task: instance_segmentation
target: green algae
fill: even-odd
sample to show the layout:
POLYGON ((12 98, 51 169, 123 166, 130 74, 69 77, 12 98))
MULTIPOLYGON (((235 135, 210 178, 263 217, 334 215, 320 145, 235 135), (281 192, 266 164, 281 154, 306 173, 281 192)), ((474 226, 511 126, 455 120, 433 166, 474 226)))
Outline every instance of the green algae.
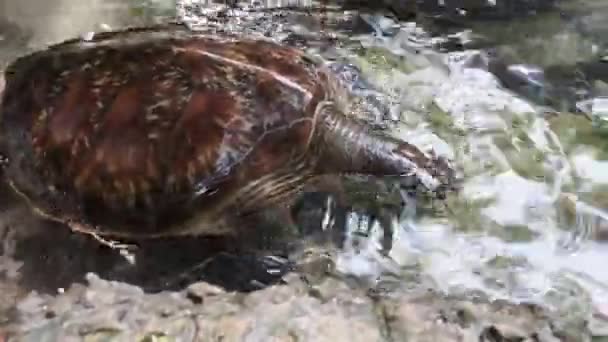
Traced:
POLYGON ((591 191, 587 192, 583 192, 577 193, 581 201, 585 202, 602 209, 608 209, 608 184, 601 184, 593 187, 591 191))
POLYGON ((518 267, 527 266, 527 261, 522 257, 511 257, 507 256, 497 255, 491 259, 486 262, 486 265, 494 269, 506 269, 506 270, 518 267))
POLYGON ((501 239, 506 242, 530 242, 539 236, 539 234, 529 229, 528 225, 522 224, 511 224, 495 227, 488 232, 491 235, 501 239))
POLYGON ((476 232, 487 231, 488 227, 494 224, 482 214, 482 210, 495 203, 496 199, 492 198, 484 199, 466 199, 459 197, 448 197, 446 207, 447 205, 449 213, 448 215, 449 219, 453 222, 456 229, 462 232, 476 232))
POLYGON ((433 103, 429 107, 429 112, 427 118, 432 127, 437 129, 441 131, 454 131, 455 127, 453 119, 450 115, 439 108, 437 104, 433 103))
POLYGON ((86 342, 110 342, 115 340, 121 335, 121 331, 117 329, 109 328, 101 328, 87 334, 82 338, 86 342))
POLYGON ((146 22, 151 21, 155 18, 172 18, 177 16, 177 9, 175 1, 163 0, 128 0, 129 8, 129 14, 134 18, 145 20, 146 22))
POLYGON ((172 338, 161 332, 157 332, 153 333, 150 333, 143 337, 140 341, 141 342, 170 342, 175 341, 175 338, 172 338))
POLYGON ((548 172, 543 168, 542 163, 545 157, 543 153, 539 151, 529 150, 518 151, 513 149, 506 152, 505 154, 514 172, 515 172, 520 176, 528 179, 540 181, 546 181, 552 174, 548 172))
POLYGON ((534 121, 533 115, 523 115, 521 116, 510 116, 511 130, 500 133, 494 134, 492 138, 495 145, 502 151, 514 172, 527 179, 539 181, 546 181, 552 179, 552 173, 544 168, 543 163, 547 156, 547 152, 540 150, 529 136, 528 132, 534 121))
POLYGON ((437 135, 444 139, 451 140, 456 136, 462 137, 466 135, 466 132, 462 129, 456 126, 453 119, 451 115, 442 110, 434 101, 428 107, 427 120, 437 135))
MULTIPOLYGON (((467 134, 466 131, 455 125, 454 121, 451 115, 440 108, 435 102, 431 102, 427 108, 426 119, 433 133, 446 142, 451 146, 455 154, 455 160, 464 160, 464 155, 470 152, 470 147, 466 138, 467 134)), ((465 169, 465 175, 469 175, 465 169)), ((469 168, 464 168, 468 170, 469 168)))
POLYGON ((362 70, 364 74, 370 73, 381 72, 390 73, 396 70, 407 74, 413 72, 416 68, 409 64, 405 56, 396 55, 389 50, 381 47, 369 47, 356 50, 355 52, 359 58, 355 58, 355 62, 362 70))
POLYGON ((549 125, 559 138, 560 142, 564 148, 565 152, 570 155, 573 151, 582 146, 588 146, 597 150, 596 158, 600 160, 608 160, 608 134, 604 131, 595 129, 592 125, 591 121, 585 117, 580 115, 567 114, 563 114, 549 119, 549 125))
POLYGON ((488 235, 496 237, 507 242, 526 242, 533 241, 539 234, 534 232, 525 224, 510 224, 502 225, 492 220, 483 214, 483 209, 487 208, 496 203, 496 198, 470 199, 457 198, 448 198, 449 218, 454 224, 456 229, 461 232, 486 232, 488 235))

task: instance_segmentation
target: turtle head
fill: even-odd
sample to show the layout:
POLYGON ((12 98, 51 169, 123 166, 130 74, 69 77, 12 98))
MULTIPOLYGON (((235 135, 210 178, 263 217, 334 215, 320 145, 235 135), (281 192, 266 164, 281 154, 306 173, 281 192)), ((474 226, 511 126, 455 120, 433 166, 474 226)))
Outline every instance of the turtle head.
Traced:
MULTIPOLYGON (((374 89, 362 76, 360 69, 352 64, 337 62, 325 63, 329 75, 329 85, 338 108, 327 110, 323 117, 323 146, 333 167, 341 172, 372 175, 392 178, 396 177, 401 189, 405 192, 427 195, 432 198, 445 199, 448 193, 458 189, 454 168, 446 157, 437 155, 434 150, 424 152, 416 146, 393 136, 382 129, 377 130, 373 128, 388 128, 389 122, 399 120, 390 116, 388 96, 374 89)), ((324 164, 321 168, 331 168, 324 164)))
POLYGON ((429 156, 427 163, 423 166, 431 177, 430 179, 423 177, 418 177, 418 185, 417 190, 427 195, 432 198, 436 198, 442 200, 446 199, 448 193, 451 192, 458 191, 461 185, 461 180, 456 175, 456 171, 454 167, 450 162, 446 156, 438 155, 432 149, 427 153, 429 156))
POLYGON ((407 171, 396 177, 402 191, 411 195, 423 195, 428 198, 442 200, 446 199, 449 192, 457 192, 460 187, 460 181, 457 177, 455 168, 447 157, 441 155, 437 155, 433 149, 424 152, 417 147, 408 143, 404 142, 399 144, 386 158, 396 163, 393 167, 396 171, 401 168, 407 171))

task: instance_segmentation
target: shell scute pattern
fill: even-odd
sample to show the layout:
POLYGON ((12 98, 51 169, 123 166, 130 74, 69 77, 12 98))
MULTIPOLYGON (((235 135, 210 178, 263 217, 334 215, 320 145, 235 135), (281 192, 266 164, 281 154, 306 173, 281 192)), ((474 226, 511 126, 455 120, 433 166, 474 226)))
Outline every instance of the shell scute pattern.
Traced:
MULTIPOLYGON (((60 208, 74 218, 85 217, 92 223, 117 230, 141 224, 149 229, 169 229, 176 215, 185 217, 204 206, 221 206, 236 189, 245 187, 254 178, 280 169, 303 155, 306 147, 301 144, 311 134, 314 109, 327 90, 319 82, 315 65, 293 50, 253 41, 227 41, 204 37, 183 40, 173 37, 164 40, 139 38, 130 40, 117 39, 115 44, 125 44, 116 49, 111 42, 113 35, 105 34, 98 43, 68 42, 16 62, 12 67, 20 77, 7 77, 10 89, 18 89, 21 82, 26 88, 21 98, 6 93, 5 127, 17 128, 30 133, 29 137, 11 139, 12 149, 26 151, 12 170, 14 185, 35 203, 46 203, 44 210, 54 215, 53 210, 60 208), (200 202, 199 196, 216 196, 217 200, 200 202), (41 179, 43 184, 25 184, 32 178, 41 179)), ((241 199, 245 202, 264 195, 258 191, 241 199)))

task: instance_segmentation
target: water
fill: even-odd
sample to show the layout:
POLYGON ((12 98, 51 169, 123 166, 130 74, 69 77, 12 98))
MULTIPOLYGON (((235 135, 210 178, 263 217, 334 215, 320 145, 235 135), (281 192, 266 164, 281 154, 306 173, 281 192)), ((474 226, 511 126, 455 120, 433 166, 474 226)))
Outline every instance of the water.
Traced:
MULTIPOLYGON (((373 225, 370 234, 357 248, 348 247, 338 258, 338 270, 374 281, 387 275, 398 276, 415 266, 445 292, 481 290, 497 298, 539 302, 566 313, 608 318, 608 272, 603 264, 608 256, 608 179, 604 170, 608 170, 608 140, 583 116, 558 110, 573 107, 559 102, 536 101, 528 92, 515 92, 506 88, 487 65, 487 51, 474 50, 438 52, 431 49, 443 36, 426 36, 424 28, 413 23, 401 23, 389 34, 383 34, 383 24, 373 25, 370 32, 342 39, 342 45, 330 53, 346 57, 361 68, 371 84, 389 96, 400 121, 392 129, 394 134, 422 146, 433 146, 438 152, 453 157, 466 176, 464 191, 459 197, 453 198, 447 215, 422 210, 417 217, 395 221, 394 246, 387 259, 378 252, 381 232, 377 225, 373 225), (551 109, 558 114, 547 115, 547 107, 558 103, 551 109)), ((574 64, 591 60, 601 54, 606 45, 603 25, 597 24, 598 10, 608 16, 608 6, 576 1, 570 18, 551 13, 516 21, 512 24, 486 22, 469 24, 468 36, 485 36, 494 53, 507 64, 533 65, 545 71, 556 88, 563 87, 559 77, 551 78, 550 69, 574 72, 574 64)), ((173 14, 170 1, 90 1, 60 0, 49 2, 1 0, 0 5, 0 29, 23 33, 0 38, 0 65, 21 53, 65 38, 134 23, 153 23, 173 14)), ((608 320, 596 319, 594 324, 605 332, 608 320)), ((359 227, 358 218, 353 213, 351 229, 359 227)))
MULTIPOLYGON (((422 265, 423 272, 433 278, 438 287, 448 292, 481 290, 497 298, 538 302, 574 314, 594 314, 606 317, 608 291, 608 272, 602 267, 608 248, 605 242, 606 234, 606 185, 605 137, 602 132, 594 129, 591 121, 578 114, 565 111, 547 116, 547 102, 539 103, 526 93, 510 91, 482 62, 488 51, 459 51, 436 54, 427 51, 426 63, 419 60, 420 39, 412 44, 412 32, 420 29, 405 25, 393 37, 361 37, 362 43, 371 53, 361 53, 351 59, 360 65, 375 85, 393 96, 399 102, 402 124, 394 130, 396 135, 433 146, 455 156, 468 178, 462 196, 456 201, 458 208, 448 218, 423 216, 396 229, 395 244, 390 256, 399 265, 422 265), (397 56, 405 56, 407 67, 387 68, 397 56), (578 296, 576 300, 563 300, 573 295, 578 296)), ((554 22, 556 13, 522 20, 511 26, 486 22, 472 25, 472 35, 486 35, 494 42, 492 53, 511 63, 531 64, 538 70, 567 66, 573 74, 577 71, 575 65, 593 58, 606 43, 585 31, 586 45, 579 42, 573 47, 566 44, 582 34, 572 26, 561 26, 557 31, 554 22)), ((343 271, 361 274, 364 267, 354 265, 350 256, 343 266, 343 271)), ((395 272, 395 266, 375 264, 377 268, 368 267, 368 272, 395 272)), ((370 264, 369 255, 364 255, 359 262, 370 264)), ((553 106, 552 112, 569 107, 553 106)), ((559 18, 561 25, 569 21, 559 18)))

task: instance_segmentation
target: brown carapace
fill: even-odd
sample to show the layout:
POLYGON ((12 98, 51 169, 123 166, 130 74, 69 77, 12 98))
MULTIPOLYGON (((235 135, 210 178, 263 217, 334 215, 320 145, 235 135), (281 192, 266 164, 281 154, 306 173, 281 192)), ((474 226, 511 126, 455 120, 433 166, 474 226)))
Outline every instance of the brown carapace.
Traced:
POLYGON ((445 159, 425 154, 413 145, 370 130, 342 105, 344 90, 323 63, 297 49, 262 40, 226 35, 207 35, 175 29, 144 28, 102 33, 87 41, 74 39, 19 58, 6 68, 0 120, 1 149, 7 158, 4 174, 10 184, 39 214, 82 231, 118 237, 156 237, 186 235, 213 235, 232 232, 232 220, 291 199, 315 177, 330 174, 355 173, 374 176, 400 176, 404 186, 420 185, 440 195, 450 187, 453 174, 445 159))

